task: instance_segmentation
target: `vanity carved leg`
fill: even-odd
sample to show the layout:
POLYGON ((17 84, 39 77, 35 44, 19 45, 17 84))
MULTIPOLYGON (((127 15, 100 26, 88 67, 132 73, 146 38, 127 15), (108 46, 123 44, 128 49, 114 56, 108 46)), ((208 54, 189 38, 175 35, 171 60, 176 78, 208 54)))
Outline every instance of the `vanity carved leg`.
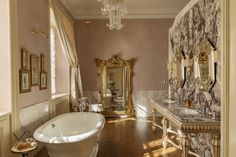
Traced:
POLYGON ((167 132, 168 124, 168 120, 164 117, 162 120, 163 131, 162 142, 163 148, 167 148, 168 140, 167 142, 168 138, 168 133, 167 132))
POLYGON ((154 108, 153 107, 152 114, 152 130, 155 131, 156 131, 156 118, 157 110, 154 108))
POLYGON ((181 138, 182 153, 182 157, 188 157, 188 153, 190 146, 189 139, 187 134, 183 134, 181 138))
POLYGON ((214 135, 212 144, 213 146, 213 155, 214 153, 213 157, 220 157, 220 134, 214 134, 213 137, 214 135))

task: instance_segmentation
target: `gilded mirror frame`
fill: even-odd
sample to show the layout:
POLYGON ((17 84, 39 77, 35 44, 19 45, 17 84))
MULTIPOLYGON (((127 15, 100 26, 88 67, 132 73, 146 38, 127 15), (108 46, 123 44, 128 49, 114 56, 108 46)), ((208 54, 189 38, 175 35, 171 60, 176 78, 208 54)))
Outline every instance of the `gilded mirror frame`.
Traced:
POLYGON ((123 59, 117 55, 115 55, 110 58, 111 59, 105 60, 103 60, 96 58, 95 61, 97 68, 97 73, 100 79, 100 87, 99 91, 100 95, 100 100, 104 108, 104 87, 106 87, 107 82, 104 80, 107 80, 103 77, 107 77, 107 74, 106 73, 108 68, 120 68, 118 67, 126 68, 127 70, 127 78, 126 76, 127 82, 126 81, 127 86, 126 88, 127 90, 128 95, 127 98, 127 109, 124 111, 120 111, 108 112, 104 111, 103 114, 105 115, 116 116, 123 115, 134 116, 134 111, 132 99, 133 86, 132 82, 133 74, 133 68, 135 63, 135 59, 131 58, 133 59, 125 60, 123 59))
POLYGON ((171 62, 172 64, 172 77, 174 85, 176 89, 181 88, 183 87, 186 79, 186 69, 183 64, 185 58, 181 52, 179 51, 175 53, 173 57, 171 62), (179 65, 180 66, 179 68, 181 69, 178 69, 178 67, 179 65))
POLYGON ((194 58, 194 76, 196 84, 196 85, 200 90, 205 91, 210 91, 213 87, 216 80, 216 67, 215 56, 213 48, 211 44, 206 40, 201 41, 198 46, 198 51, 194 58))

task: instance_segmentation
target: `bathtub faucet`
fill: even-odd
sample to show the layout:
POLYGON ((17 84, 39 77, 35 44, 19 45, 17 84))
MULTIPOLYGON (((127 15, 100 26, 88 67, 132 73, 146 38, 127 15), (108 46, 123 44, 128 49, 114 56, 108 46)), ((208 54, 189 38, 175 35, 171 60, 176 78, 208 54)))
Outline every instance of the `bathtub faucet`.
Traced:
POLYGON ((79 98, 78 101, 78 107, 80 111, 80 112, 84 112, 88 106, 90 112, 91 103, 90 99, 86 97, 81 97, 83 98, 79 98))

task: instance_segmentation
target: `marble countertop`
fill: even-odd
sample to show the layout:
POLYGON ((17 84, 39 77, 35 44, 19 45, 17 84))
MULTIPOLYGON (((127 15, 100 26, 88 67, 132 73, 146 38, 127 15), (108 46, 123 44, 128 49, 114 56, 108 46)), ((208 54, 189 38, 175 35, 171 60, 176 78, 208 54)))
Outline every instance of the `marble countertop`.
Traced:
POLYGON ((220 126, 220 119, 212 119, 210 116, 201 114, 197 112, 197 110, 185 108, 183 105, 177 102, 171 101, 169 99, 165 99, 155 98, 151 100, 151 105, 161 114, 167 118, 172 119, 178 126, 187 125, 191 123, 191 125, 205 125, 220 126))

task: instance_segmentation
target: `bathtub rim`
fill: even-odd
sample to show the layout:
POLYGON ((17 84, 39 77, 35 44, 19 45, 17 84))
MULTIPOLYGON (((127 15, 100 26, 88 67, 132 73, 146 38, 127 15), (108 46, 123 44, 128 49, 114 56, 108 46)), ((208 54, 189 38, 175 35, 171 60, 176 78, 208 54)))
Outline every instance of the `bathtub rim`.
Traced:
MULTIPOLYGON (((68 113, 62 114, 51 119, 37 128, 34 132, 33 135, 33 137, 35 140, 45 144, 51 144, 55 145, 66 144, 80 142, 97 135, 97 133, 101 131, 103 128, 105 124, 105 118, 102 114, 89 112, 71 112, 73 113, 68 113), (89 131, 89 132, 94 130, 96 131, 94 133, 90 135, 85 138, 79 140, 68 142, 64 142, 52 143, 54 142, 50 143, 49 141, 39 137, 40 133, 38 132, 42 131, 45 126, 48 125, 57 119, 61 117, 62 117, 73 114, 83 114, 81 113, 85 113, 100 115, 98 116, 102 117, 102 125, 98 127, 96 127, 89 131)), ((74 136, 72 135, 70 136, 66 136, 64 137, 69 137, 74 136)), ((84 132, 87 133, 88 133, 88 132, 84 132)))

